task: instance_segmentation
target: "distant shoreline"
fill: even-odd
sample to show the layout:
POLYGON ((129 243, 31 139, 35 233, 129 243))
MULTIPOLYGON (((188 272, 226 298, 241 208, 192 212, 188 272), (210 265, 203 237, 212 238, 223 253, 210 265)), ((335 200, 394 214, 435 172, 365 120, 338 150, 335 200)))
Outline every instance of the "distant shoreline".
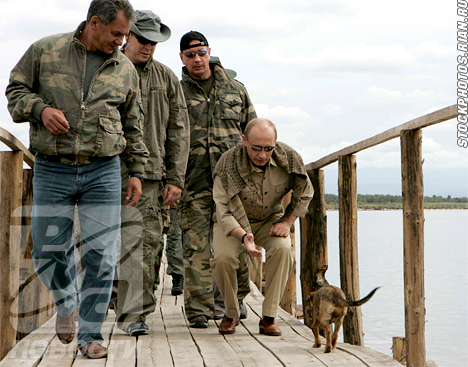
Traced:
MULTIPOLYGON (((441 210, 439 209, 448 210, 468 210, 468 203, 424 203, 424 209, 431 210, 441 210)), ((376 204, 362 203, 358 203, 357 206, 358 210, 403 210, 402 203, 391 203, 381 204, 383 203, 376 204)), ((331 203, 327 205, 327 210, 338 210, 338 203, 331 203)))

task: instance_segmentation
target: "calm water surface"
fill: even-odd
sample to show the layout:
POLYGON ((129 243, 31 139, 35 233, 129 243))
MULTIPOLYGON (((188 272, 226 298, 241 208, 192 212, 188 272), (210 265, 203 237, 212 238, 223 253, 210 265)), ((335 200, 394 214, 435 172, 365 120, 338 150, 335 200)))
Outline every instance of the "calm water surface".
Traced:
MULTIPOLYGON (((468 223, 468 210, 425 210, 425 279, 426 309, 426 359, 435 361, 439 367, 466 367, 468 363, 468 241, 467 233, 468 223)), ((365 346, 391 356, 392 337, 397 336, 405 337, 404 316, 403 270, 403 226, 402 211, 358 211, 358 222, 360 287, 361 298, 365 296, 376 286, 382 286, 370 301, 362 307, 365 346)), ((328 256, 329 268, 325 276, 330 284, 340 286, 339 270, 338 211, 328 211, 328 256)), ((301 302, 298 289, 298 303, 301 302)), ((341 333, 340 341, 344 340, 341 333)))

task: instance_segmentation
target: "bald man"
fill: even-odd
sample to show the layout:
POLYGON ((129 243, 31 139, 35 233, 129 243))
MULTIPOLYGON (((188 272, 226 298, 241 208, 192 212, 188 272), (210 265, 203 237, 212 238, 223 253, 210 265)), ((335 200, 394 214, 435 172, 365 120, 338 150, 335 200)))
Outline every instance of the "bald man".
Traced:
POLYGON ((308 211, 308 206, 313 194, 313 188, 300 155, 286 144, 277 141, 277 134, 275 125, 267 119, 256 118, 249 122, 242 137, 243 142, 222 155, 214 171, 214 180, 213 197, 216 204, 216 216, 214 226, 214 256, 211 261, 214 276, 225 301, 226 313, 219 327, 220 334, 233 334, 239 321, 239 308, 237 300, 237 280, 236 271, 239 266, 239 256, 245 248, 252 257, 262 257, 262 252, 256 249, 256 245, 263 247, 266 251, 266 265, 265 269, 266 289, 259 329, 260 334, 275 336, 281 335, 281 331, 275 321, 282 294, 294 263, 294 253, 291 246, 290 229, 296 218, 305 216, 308 211), (284 210, 281 199, 293 189, 291 204, 284 210))

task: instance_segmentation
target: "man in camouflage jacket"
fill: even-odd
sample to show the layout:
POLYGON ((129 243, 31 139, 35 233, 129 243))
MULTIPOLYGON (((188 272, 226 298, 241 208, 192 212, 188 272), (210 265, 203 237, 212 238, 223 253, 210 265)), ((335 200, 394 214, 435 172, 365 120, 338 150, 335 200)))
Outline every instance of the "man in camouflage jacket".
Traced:
POLYGON ((190 119, 190 151, 187 169, 185 186, 182 195, 181 217, 180 221, 184 251, 185 279, 185 311, 191 327, 208 327, 208 320, 214 315, 213 280, 210 264, 212 228, 212 218, 214 207, 212 192, 213 182, 212 174, 219 158, 226 151, 241 142, 242 133, 248 121, 256 117, 256 113, 245 88, 241 83, 231 78, 219 63, 209 63, 210 51, 206 38, 199 32, 191 31, 183 36, 180 43, 180 57, 185 66, 182 70, 182 83, 190 119))
POLYGON ((34 198, 31 222, 34 247, 32 253, 36 271, 41 280, 52 292, 57 311, 56 332, 63 344, 73 341, 75 332, 74 309, 79 306, 78 347, 84 355, 90 358, 106 357, 108 351, 102 345, 102 325, 110 298, 114 273, 116 245, 120 224, 120 155, 130 175, 126 191, 127 205, 136 205, 141 194, 141 177, 148 155, 142 136, 142 120, 137 73, 132 64, 118 49, 129 30, 134 14, 131 4, 125 0, 92 0, 86 22, 81 23, 76 31, 47 37, 35 42, 27 51, 12 71, 6 92, 9 112, 15 122, 30 121, 30 148, 36 155, 34 170, 33 193, 34 198), (71 278, 68 267, 72 266, 67 253, 72 235, 75 204, 78 206, 83 241, 81 247, 83 270, 83 282, 78 302, 75 280, 71 278))
MULTIPOLYGON (((150 330, 146 324, 146 315, 155 310, 156 302, 153 292, 153 285, 155 277, 155 257, 159 252, 162 234, 162 221, 159 197, 163 196, 163 205, 174 205, 178 202, 184 185, 189 143, 189 120, 183 92, 178 79, 172 70, 153 58, 157 43, 167 41, 171 34, 170 28, 162 23, 160 17, 148 10, 141 11, 136 10, 136 20, 131 26, 123 52, 135 66, 139 74, 144 114, 144 140, 150 154, 145 170, 145 178, 143 184, 143 193, 137 206, 133 208, 122 208, 122 246, 117 298, 115 310, 118 318, 118 326, 131 335, 146 334, 150 330), (129 226, 130 223, 137 223, 142 221, 144 225, 134 224, 129 226), (140 235, 135 235, 137 230, 140 235)), ((128 179, 127 172, 122 169, 123 187, 128 179)))

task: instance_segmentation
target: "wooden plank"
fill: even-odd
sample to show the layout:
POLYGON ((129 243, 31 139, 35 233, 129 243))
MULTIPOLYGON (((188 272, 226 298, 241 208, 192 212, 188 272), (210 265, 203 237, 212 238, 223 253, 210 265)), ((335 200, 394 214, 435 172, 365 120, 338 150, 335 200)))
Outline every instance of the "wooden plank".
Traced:
POLYGON ((309 352, 298 346, 294 342, 290 342, 284 334, 287 333, 287 325, 280 319, 276 319, 283 332, 283 336, 266 336, 259 333, 259 318, 261 314, 262 307, 262 303, 251 300, 247 298, 245 301, 252 310, 247 319, 241 321, 242 325, 246 328, 251 336, 266 349, 275 356, 276 359, 284 366, 297 366, 322 367, 325 365, 309 352))
POLYGON ((6 130, 0 127, 0 141, 6 145, 14 151, 21 151, 23 154, 23 158, 26 163, 32 168, 34 164, 35 157, 18 139, 6 130))
POLYGON ((204 362, 196 346, 193 341, 191 334, 185 320, 185 316, 182 307, 161 307, 161 314, 166 330, 167 337, 175 367, 204 367, 204 362))
POLYGON ((23 154, 20 152, 0 152, 0 200, 1 204, 0 219, 0 331, 0 361, 12 349, 16 342, 17 327, 18 321, 18 299, 19 292, 21 233, 22 190, 23 176, 23 154))
POLYGON ((110 340, 108 350, 108 354, 106 367, 128 367, 136 365, 137 353, 137 341, 136 337, 129 336, 128 334, 118 328, 115 323, 110 340))
POLYGON ((306 312, 307 298, 311 291, 316 291, 323 285, 329 284, 324 276, 328 268, 327 229, 327 218, 325 196, 324 174, 323 170, 313 170, 308 173, 314 188, 314 195, 312 200, 309 205, 309 213, 303 218, 301 218, 301 275, 303 314, 305 324, 311 326, 311 321, 306 312))
MULTIPOLYGON (((339 177, 338 181, 339 197, 339 239, 340 261, 340 274, 341 288, 348 299, 356 300, 360 299, 359 278, 358 253, 357 216, 357 187, 356 164, 356 156, 341 156, 339 159, 339 177)), ((361 309, 357 307, 355 308, 348 308, 348 312, 343 321, 343 328, 344 342, 356 345, 364 345, 364 338, 361 309)))
POLYGON ((43 356, 45 354, 49 344, 55 336, 55 315, 39 329, 36 330, 18 342, 15 346, 0 363, 0 367, 37 367, 43 356))
MULTIPOLYGON (((224 338, 239 358, 243 366, 260 367, 268 366, 269 367, 279 367, 283 366, 276 357, 254 338, 251 335, 242 323, 236 328, 236 334, 224 335, 224 338)), ((249 316, 250 317, 254 317, 257 315, 249 316)))
POLYGON ((355 154, 361 151, 380 144, 398 137, 400 136, 401 131, 406 130, 418 129, 426 127, 445 121, 449 120, 457 116, 457 105, 453 105, 417 118, 388 130, 384 132, 333 153, 306 165, 306 170, 319 169, 337 161, 340 156, 355 154))
POLYGON ((407 130, 401 132, 402 188, 403 211, 404 272, 405 326, 406 348, 406 360, 408 366, 424 366, 426 357, 425 338, 425 303, 424 280, 424 200, 422 158, 422 130, 407 130))
POLYGON ((159 306, 155 312, 147 316, 146 322, 150 329, 150 334, 138 337, 138 365, 141 366, 173 367, 174 365, 170 347, 166 333, 164 324, 159 306))
POLYGON ((72 343, 65 345, 61 343, 58 337, 54 337, 52 341, 48 347, 46 352, 38 367, 67 367, 72 366, 78 350, 77 343, 77 339, 76 336, 72 343))
POLYGON ((353 355, 358 358, 362 361, 367 365, 373 367, 402 367, 402 365, 392 358, 381 353, 365 347, 352 345, 348 344, 339 344, 336 348, 345 351, 353 355))

